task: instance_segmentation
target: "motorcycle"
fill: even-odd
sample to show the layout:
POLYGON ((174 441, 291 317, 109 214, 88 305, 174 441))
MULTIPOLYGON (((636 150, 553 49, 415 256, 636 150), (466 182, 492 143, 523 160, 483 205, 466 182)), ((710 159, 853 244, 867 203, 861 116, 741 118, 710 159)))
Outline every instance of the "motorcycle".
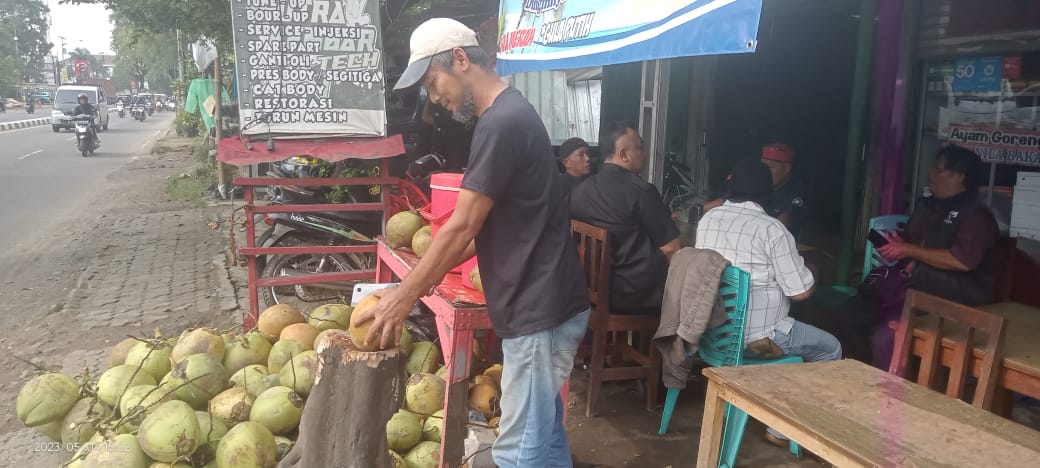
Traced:
POLYGON ((120 103, 117 103, 117 113, 119 118, 124 118, 125 116, 125 111, 124 106, 122 102, 118 102, 120 103))
POLYGON ((153 115, 154 109, 155 111, 155 106, 146 103, 143 105, 148 115, 149 116, 153 115))
POLYGON ((29 114, 34 114, 35 110, 35 104, 34 100, 29 100, 26 105, 26 112, 29 114))
MULTIPOLYGON (((254 216, 255 225, 266 224, 270 226, 257 240, 257 245, 263 247, 281 247, 315 245, 371 245, 382 230, 381 214, 369 212, 288 212, 254 216)), ((263 278, 293 276, 302 274, 344 272, 372 269, 375 264, 374 253, 357 253, 353 254, 318 254, 274 255, 256 258, 263 278)), ((354 286, 360 281, 337 281, 303 285, 266 287, 260 290, 260 301, 265 307, 290 301, 313 302, 335 300, 348 304, 354 286)), ((413 183, 419 171, 434 170, 439 165, 429 162, 409 168, 407 179, 402 179, 395 194, 389 194, 392 204, 399 208, 418 207, 428 203, 428 197, 413 183)), ((327 203, 327 188, 313 189, 295 186, 273 186, 268 189, 272 205, 315 204, 327 203)), ((283 178, 315 177, 306 158, 296 157, 273 165, 267 176, 283 178)), ((303 308, 313 308, 313 304, 306 304, 303 308)))
POLYGON ((144 122, 146 118, 146 113, 145 106, 138 104, 133 104, 130 109, 131 117, 141 122, 144 122))
POLYGON ((154 104, 155 111, 160 113, 164 110, 164 106, 162 102, 157 100, 154 104))
POLYGON ((68 120, 74 122, 77 148, 80 150, 82 157, 86 157, 100 147, 97 137, 93 122, 94 116, 87 114, 79 114, 74 116, 69 117, 68 120))

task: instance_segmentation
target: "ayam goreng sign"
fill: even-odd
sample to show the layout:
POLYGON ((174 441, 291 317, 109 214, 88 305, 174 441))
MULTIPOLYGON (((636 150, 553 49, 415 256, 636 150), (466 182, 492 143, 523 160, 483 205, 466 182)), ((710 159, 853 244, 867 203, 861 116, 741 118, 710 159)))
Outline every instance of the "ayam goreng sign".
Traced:
POLYGON ((763 0, 502 0, 500 7, 498 71, 504 75, 522 72, 588 67, 674 57, 753 52, 757 45, 757 33, 763 0))

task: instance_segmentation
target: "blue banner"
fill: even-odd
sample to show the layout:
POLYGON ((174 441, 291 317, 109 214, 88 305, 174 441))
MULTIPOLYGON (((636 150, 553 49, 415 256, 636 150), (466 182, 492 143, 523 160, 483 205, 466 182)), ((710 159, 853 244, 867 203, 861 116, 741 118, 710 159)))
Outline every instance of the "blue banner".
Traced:
POLYGON ((757 45, 757 34, 763 0, 502 0, 500 6, 498 70, 501 75, 533 71, 570 69, 675 57, 754 52, 757 45))

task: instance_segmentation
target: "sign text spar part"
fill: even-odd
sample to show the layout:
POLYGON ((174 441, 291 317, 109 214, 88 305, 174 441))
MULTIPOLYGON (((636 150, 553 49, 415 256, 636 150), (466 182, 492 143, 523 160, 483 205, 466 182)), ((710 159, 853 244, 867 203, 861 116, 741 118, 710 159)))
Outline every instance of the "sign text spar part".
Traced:
POLYGON ((383 54, 378 0, 233 0, 232 5, 234 27, 236 71, 240 84, 240 110, 246 134, 342 135, 379 137, 385 135, 386 119, 384 93, 383 54))

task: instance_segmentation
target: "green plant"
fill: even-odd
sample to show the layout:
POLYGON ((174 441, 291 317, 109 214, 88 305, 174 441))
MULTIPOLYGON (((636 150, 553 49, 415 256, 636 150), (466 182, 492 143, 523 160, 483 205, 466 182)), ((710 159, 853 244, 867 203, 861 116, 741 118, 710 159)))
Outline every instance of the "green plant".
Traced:
POLYGON ((190 137, 198 137, 202 123, 201 115, 190 113, 183 111, 179 111, 174 121, 176 132, 179 136, 190 137))

